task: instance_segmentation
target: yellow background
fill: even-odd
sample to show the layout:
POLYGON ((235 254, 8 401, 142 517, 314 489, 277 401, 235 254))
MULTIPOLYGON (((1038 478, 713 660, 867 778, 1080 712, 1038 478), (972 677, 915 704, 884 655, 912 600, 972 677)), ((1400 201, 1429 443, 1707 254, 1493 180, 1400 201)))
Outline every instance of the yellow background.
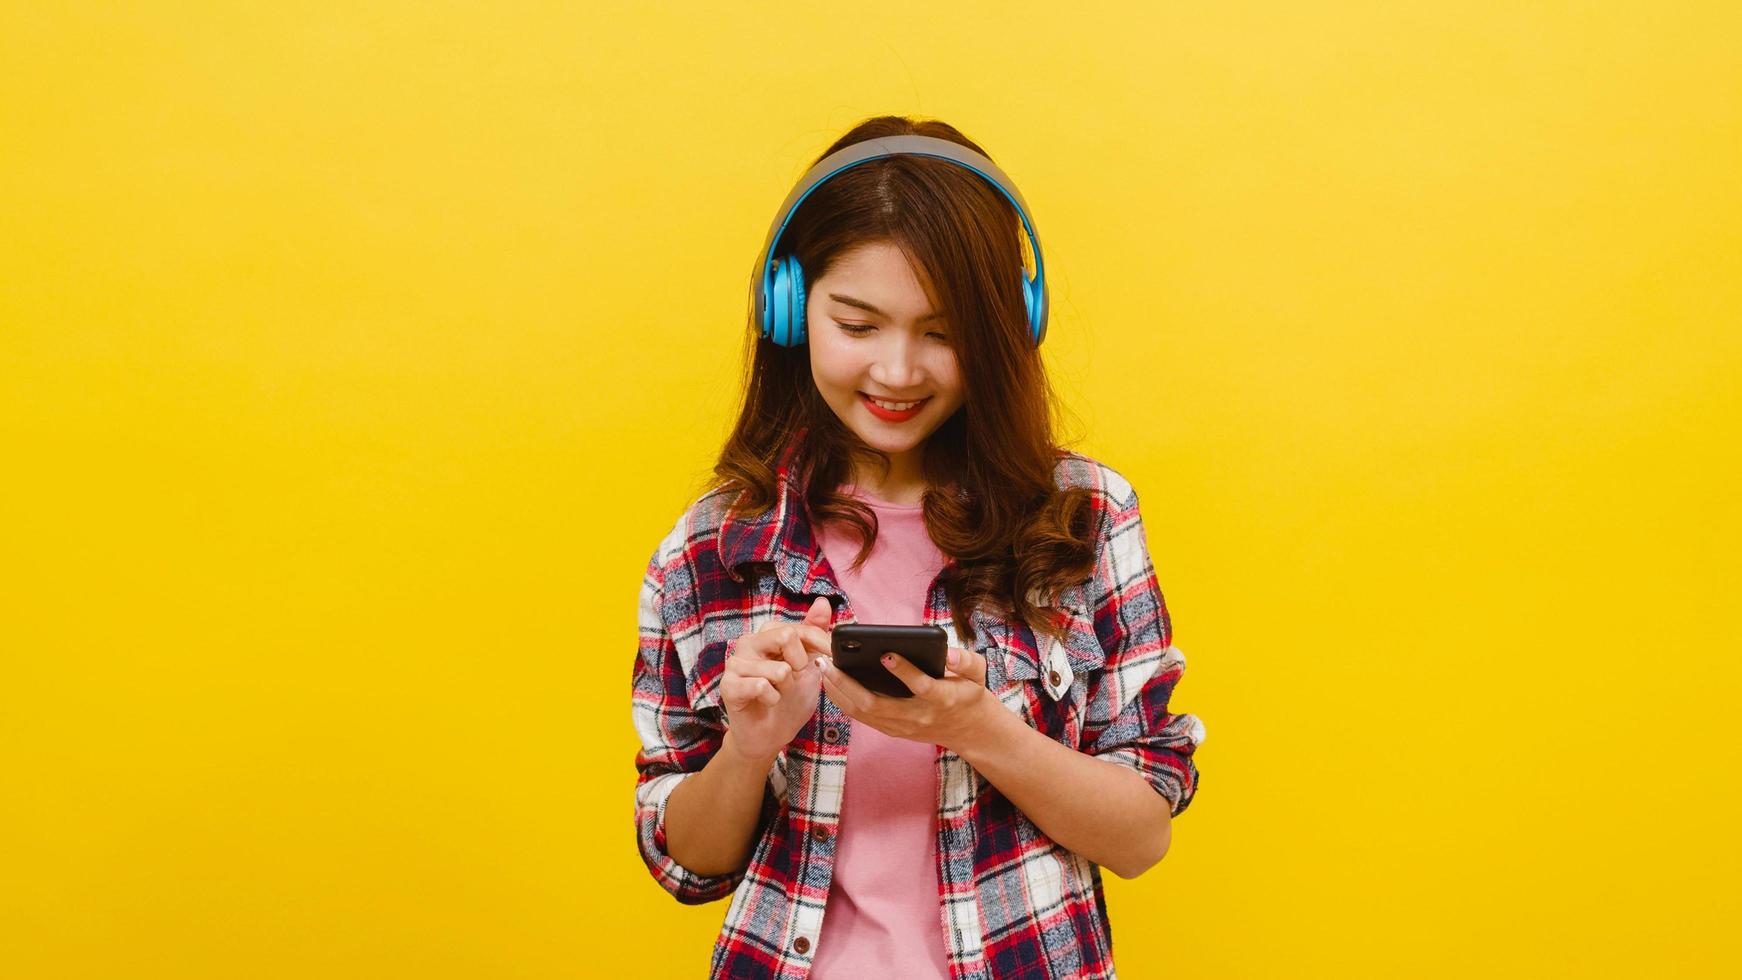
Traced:
POLYGON ((888 111, 943 118, 982 142, 1025 191, 1043 237, 1055 310, 1044 354, 1090 452, 1133 480, 1188 671, 1174 704, 1205 721, 1201 790, 1163 863, 1135 882, 1107 876, 1119 968, 1125 978, 1715 976, 1737 973, 1739 413, 1742 354, 1742 17, 1727 3, 951 4, 38 4, 11 0, 0 21, 0 975, 23 978, 700 977, 726 905, 679 907, 647 875, 634 848, 629 690, 639 578, 655 544, 702 483, 734 409, 749 268, 777 205, 814 155, 859 118, 888 111))

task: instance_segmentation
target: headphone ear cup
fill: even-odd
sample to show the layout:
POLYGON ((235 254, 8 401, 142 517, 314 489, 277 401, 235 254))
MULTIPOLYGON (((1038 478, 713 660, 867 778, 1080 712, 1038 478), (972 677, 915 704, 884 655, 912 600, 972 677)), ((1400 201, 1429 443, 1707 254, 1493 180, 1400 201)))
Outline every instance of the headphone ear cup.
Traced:
POLYGON ((772 275, 771 294, 768 298, 767 314, 770 322, 769 337, 780 347, 795 347, 805 342, 804 295, 803 272, 795 256, 785 256, 776 261, 772 275))
POLYGON ((1041 300, 1039 295, 1040 283, 1038 277, 1032 280, 1028 276, 1025 270, 1018 270, 1032 341, 1038 346, 1040 339, 1039 307, 1041 300))
POLYGON ((804 273, 796 256, 788 256, 791 268, 790 279, 792 284, 793 304, 791 313, 792 323, 793 346, 804 345, 808 340, 807 294, 804 273))
POLYGON ((760 310, 756 324, 760 338, 772 338, 772 293, 769 276, 765 267, 757 273, 752 283, 753 307, 760 310))
POLYGON ((785 299, 784 267, 780 259, 774 259, 769 275, 765 314, 769 339, 778 346, 786 346, 785 320, 783 310, 785 299))

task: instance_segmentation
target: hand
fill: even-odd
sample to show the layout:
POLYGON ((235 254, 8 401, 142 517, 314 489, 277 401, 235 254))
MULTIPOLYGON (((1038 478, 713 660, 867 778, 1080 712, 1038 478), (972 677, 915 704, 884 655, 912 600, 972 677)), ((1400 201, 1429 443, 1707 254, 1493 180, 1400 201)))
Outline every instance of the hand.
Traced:
POLYGON ((962 746, 976 743, 990 727, 989 711, 1000 707, 986 685, 986 660, 974 651, 951 647, 943 678, 933 678, 897 653, 886 653, 884 663, 915 695, 910 698, 896 698, 872 692, 833 665, 826 655, 822 659, 824 686, 831 699, 850 717, 894 737, 941 745, 959 754, 962 746))
POLYGON ((727 747, 759 762, 772 761, 815 713, 821 684, 820 670, 812 664, 829 650, 833 610, 825 596, 818 596, 799 624, 772 620, 754 633, 737 638, 724 667, 720 690, 728 721, 727 747))

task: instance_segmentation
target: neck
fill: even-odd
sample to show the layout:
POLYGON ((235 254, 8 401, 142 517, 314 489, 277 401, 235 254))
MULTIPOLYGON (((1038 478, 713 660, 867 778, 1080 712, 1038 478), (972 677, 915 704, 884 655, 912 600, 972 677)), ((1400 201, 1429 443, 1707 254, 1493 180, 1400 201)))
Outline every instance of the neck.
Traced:
POLYGON ((871 495, 897 504, 916 505, 922 502, 922 496, 928 486, 922 474, 920 448, 908 452, 891 456, 889 470, 886 476, 874 465, 864 469, 856 469, 852 476, 852 483, 871 495))

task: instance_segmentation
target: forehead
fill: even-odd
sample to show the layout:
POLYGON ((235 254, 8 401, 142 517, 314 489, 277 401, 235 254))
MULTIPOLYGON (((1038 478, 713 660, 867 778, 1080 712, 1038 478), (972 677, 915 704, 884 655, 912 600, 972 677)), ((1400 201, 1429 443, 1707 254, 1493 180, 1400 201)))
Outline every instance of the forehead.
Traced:
POLYGON ((812 292, 824 299, 878 314, 929 321, 944 318, 930 297, 927 279, 899 248, 887 244, 861 247, 842 254, 822 278, 811 284, 812 292))
POLYGON ((881 291, 886 298, 915 296, 924 299, 925 293, 920 272, 899 248, 887 242, 880 242, 858 247, 841 254, 832 265, 825 278, 834 283, 881 291))

